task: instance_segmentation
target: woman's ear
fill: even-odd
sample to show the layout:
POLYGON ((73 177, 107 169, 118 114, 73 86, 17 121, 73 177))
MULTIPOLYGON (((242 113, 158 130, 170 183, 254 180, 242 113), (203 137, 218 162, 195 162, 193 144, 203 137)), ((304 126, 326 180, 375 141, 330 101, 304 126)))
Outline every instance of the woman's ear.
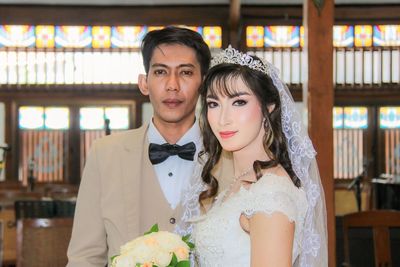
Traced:
POLYGON ((268 111, 269 114, 273 112, 275 108, 275 104, 272 104, 267 107, 268 111))

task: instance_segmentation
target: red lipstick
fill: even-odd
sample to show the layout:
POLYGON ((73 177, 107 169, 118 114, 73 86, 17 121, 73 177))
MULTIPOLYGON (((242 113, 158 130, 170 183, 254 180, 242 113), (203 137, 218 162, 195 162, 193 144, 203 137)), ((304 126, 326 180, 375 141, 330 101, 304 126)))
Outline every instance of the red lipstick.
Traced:
POLYGON ((237 131, 226 131, 222 132, 219 132, 220 135, 222 139, 226 139, 231 137, 235 135, 237 131))

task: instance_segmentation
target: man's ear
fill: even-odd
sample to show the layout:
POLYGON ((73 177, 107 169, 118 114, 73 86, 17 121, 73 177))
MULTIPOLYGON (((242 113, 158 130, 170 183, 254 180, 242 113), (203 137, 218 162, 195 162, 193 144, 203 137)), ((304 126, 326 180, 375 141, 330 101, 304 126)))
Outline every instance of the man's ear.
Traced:
POLYGON ((143 74, 139 74, 138 79, 138 86, 142 94, 147 96, 148 95, 149 95, 148 87, 147 82, 147 75, 143 74))

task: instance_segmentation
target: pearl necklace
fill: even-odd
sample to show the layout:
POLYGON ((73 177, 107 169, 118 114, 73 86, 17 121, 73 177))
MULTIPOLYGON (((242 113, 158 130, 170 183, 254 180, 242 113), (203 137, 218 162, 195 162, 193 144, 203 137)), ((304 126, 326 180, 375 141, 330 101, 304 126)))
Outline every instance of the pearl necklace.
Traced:
POLYGON ((253 167, 251 167, 247 169, 237 176, 235 177, 233 177, 233 179, 231 183, 231 186, 236 183, 239 179, 249 174, 250 174, 250 173, 253 169, 253 167))
POLYGON ((234 184, 241 178, 249 174, 250 174, 253 169, 253 167, 250 167, 238 175, 239 176, 234 177, 228 188, 225 192, 223 198, 223 200, 225 200, 233 193, 232 190, 234 184))

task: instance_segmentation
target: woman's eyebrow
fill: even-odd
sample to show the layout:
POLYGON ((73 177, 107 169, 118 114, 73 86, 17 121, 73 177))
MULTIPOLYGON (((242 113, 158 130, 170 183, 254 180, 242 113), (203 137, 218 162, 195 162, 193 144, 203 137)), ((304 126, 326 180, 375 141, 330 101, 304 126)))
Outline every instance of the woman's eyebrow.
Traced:
POLYGON ((207 95, 207 97, 205 98, 209 99, 218 100, 218 97, 215 95, 207 95))
POLYGON ((232 94, 231 93, 229 97, 232 98, 233 98, 245 95, 251 95, 247 92, 243 91, 244 92, 236 92, 232 94))
MULTIPOLYGON (((227 96, 230 98, 234 98, 239 97, 245 95, 250 95, 250 93, 246 92, 237 92, 233 93, 227 96)), ((208 94, 206 98, 217 100, 220 98, 216 95, 212 94, 209 95, 208 94)))

